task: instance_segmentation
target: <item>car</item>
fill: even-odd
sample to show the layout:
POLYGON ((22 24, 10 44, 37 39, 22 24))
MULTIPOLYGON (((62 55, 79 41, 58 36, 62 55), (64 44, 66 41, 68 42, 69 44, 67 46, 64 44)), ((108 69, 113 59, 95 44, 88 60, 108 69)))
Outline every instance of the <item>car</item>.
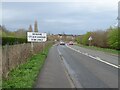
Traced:
POLYGON ((73 42, 71 41, 67 44, 69 45, 73 45, 73 42))
POLYGON ((65 42, 61 41, 60 40, 60 45, 65 45, 65 42))

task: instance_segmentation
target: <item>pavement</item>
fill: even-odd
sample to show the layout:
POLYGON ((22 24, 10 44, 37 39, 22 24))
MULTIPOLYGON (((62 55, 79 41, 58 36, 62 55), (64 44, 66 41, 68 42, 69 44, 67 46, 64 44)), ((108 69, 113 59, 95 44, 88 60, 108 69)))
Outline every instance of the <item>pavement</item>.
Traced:
POLYGON ((56 48, 56 47, 53 46, 50 50, 46 60, 43 68, 38 77, 38 79, 36 83, 35 88, 71 88, 72 86, 68 76, 67 75, 65 68, 61 62, 61 59, 56 48))

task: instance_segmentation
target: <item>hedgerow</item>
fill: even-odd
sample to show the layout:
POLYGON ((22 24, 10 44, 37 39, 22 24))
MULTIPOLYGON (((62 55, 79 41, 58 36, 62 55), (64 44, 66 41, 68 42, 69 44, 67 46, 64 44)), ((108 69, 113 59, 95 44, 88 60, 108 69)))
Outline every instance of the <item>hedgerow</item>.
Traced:
POLYGON ((16 44, 25 43, 27 42, 27 39, 26 38, 22 38, 10 37, 2 37, 2 45, 6 45, 7 44, 12 45, 16 44))

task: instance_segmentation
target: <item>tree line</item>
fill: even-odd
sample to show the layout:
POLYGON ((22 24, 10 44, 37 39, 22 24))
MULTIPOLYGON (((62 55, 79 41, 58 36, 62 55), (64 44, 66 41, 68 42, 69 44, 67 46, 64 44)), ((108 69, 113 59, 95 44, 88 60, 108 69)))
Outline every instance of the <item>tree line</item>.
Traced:
POLYGON ((90 32, 87 32, 87 33, 83 35, 79 35, 76 39, 77 43, 89 46, 89 45, 103 48, 109 48, 113 49, 120 50, 120 42, 119 44, 120 40, 120 35, 119 37, 120 31, 118 27, 110 27, 110 28, 104 31, 103 30, 99 30, 90 32), (90 36, 91 38, 92 36, 92 40, 88 40, 90 36))
POLYGON ((37 21, 35 21, 34 26, 34 30, 32 29, 32 25, 29 26, 27 30, 23 28, 18 29, 15 31, 9 31, 4 25, 0 25, 0 37, 2 37, 2 45, 8 44, 13 45, 13 44, 26 43, 27 41, 27 32, 34 32, 32 31, 37 32, 38 32, 38 28, 37 21))

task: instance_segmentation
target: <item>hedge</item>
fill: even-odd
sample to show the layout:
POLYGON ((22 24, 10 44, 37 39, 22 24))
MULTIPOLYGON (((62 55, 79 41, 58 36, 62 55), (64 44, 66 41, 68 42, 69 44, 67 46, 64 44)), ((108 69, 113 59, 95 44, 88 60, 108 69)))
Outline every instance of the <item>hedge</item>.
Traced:
POLYGON ((25 43, 27 42, 27 38, 22 38, 10 37, 2 37, 2 45, 6 45, 7 44, 12 45, 16 44, 25 43))
POLYGON ((116 28, 112 28, 114 29, 109 30, 108 37, 108 44, 109 44, 111 48, 120 50, 120 45, 119 40, 120 42, 119 34, 119 30, 116 28))

